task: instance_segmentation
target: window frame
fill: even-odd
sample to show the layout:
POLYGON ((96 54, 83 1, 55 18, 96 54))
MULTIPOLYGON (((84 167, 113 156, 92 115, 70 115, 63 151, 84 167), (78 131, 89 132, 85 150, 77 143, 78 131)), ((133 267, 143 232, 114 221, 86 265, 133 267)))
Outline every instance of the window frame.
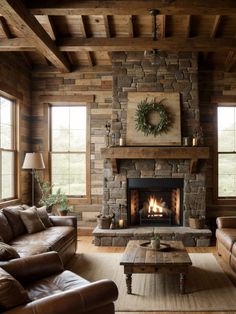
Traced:
MULTIPOLYGON (((52 182, 51 177, 52 171, 51 173, 52 167, 52 130, 51 126, 52 122, 52 112, 51 108, 54 107, 66 107, 77 106, 86 107, 86 115, 87 113, 86 120, 86 150, 85 154, 86 158, 86 195, 84 196, 74 195, 76 196, 68 196, 69 202, 72 205, 86 204, 90 204, 91 202, 91 190, 90 167, 90 114, 90 105, 86 103, 74 102, 67 101, 69 102, 53 103, 53 102, 48 104, 48 113, 49 121, 48 125, 49 131, 48 129, 49 139, 48 143, 49 153, 49 176, 50 182, 52 182)), ((68 152, 64 152, 62 153, 66 153, 68 152)))
MULTIPOLYGON (((4 98, 11 102, 12 104, 12 149, 7 149, 1 148, 0 144, 0 149, 1 153, 4 152, 12 152, 14 155, 14 162, 13 166, 14 170, 14 180, 13 184, 14 194, 12 197, 5 198, 1 198, 2 196, 2 184, 0 180, 0 204, 2 204, 14 201, 14 200, 18 199, 19 195, 19 181, 18 160, 18 129, 19 125, 18 120, 19 112, 18 108, 19 104, 18 100, 13 96, 7 94, 3 91, 0 91, 0 97, 4 98)), ((2 173, 1 164, 1 162, 2 154, 0 154, 0 177, 2 173)))
MULTIPOLYGON (((214 159, 214 170, 215 176, 214 180, 215 184, 214 195, 215 202, 219 205, 235 205, 236 197, 236 195, 231 197, 229 196, 219 196, 219 184, 218 186, 219 178, 218 167, 219 157, 218 159, 219 154, 230 154, 234 153, 234 152, 219 152, 218 147, 218 108, 221 107, 235 107, 236 110, 236 98, 235 101, 225 102, 218 102, 216 103, 215 114, 216 119, 215 124, 215 147, 214 152, 215 150, 214 159)), ((236 151, 235 151, 235 155, 236 155, 236 151)))

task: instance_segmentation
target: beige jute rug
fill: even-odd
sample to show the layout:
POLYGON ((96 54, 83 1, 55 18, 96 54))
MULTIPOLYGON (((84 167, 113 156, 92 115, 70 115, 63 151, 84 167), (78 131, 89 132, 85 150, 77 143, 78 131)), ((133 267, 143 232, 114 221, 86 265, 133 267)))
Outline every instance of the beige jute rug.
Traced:
POLYGON ((194 311, 236 311, 236 289, 228 278, 224 273, 212 253, 194 253, 190 255, 193 265, 190 269, 187 279, 186 288, 187 292, 184 296, 179 293, 179 279, 177 275, 157 274, 134 274, 132 284, 132 295, 127 295, 126 290, 125 276, 123 272, 123 267, 119 265, 121 254, 115 253, 93 253, 88 254, 79 254, 69 263, 68 268, 90 281, 94 281, 105 278, 113 280, 118 287, 119 293, 119 297, 115 304, 116 311, 187 311, 185 312, 194 311))

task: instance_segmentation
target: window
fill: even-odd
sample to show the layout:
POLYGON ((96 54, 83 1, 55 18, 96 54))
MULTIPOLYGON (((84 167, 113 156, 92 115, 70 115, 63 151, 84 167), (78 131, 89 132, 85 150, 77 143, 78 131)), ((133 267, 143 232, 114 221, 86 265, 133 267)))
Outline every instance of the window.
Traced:
POLYGON ((217 111, 218 140, 218 198, 236 198, 236 107, 230 106, 218 106, 217 111))
POLYGON ((0 172, 1 176, 0 189, 0 197, 1 201, 12 199, 16 197, 16 170, 15 172, 16 158, 15 129, 15 103, 7 98, 0 96, 0 172))
POLYGON ((66 195, 73 197, 88 197, 87 183, 88 171, 87 160, 90 156, 87 152, 87 107, 78 105, 70 106, 51 106, 51 182, 54 184, 53 189, 54 194, 60 187, 62 192, 66 193, 66 195))

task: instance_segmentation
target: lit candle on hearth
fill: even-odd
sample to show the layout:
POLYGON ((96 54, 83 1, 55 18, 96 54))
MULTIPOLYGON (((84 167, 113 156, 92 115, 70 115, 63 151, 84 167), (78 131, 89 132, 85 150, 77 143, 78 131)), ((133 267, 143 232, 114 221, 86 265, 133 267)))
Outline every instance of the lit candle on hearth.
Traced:
POLYGON ((125 220, 121 219, 119 221, 119 228, 123 228, 124 226, 124 221, 125 220))

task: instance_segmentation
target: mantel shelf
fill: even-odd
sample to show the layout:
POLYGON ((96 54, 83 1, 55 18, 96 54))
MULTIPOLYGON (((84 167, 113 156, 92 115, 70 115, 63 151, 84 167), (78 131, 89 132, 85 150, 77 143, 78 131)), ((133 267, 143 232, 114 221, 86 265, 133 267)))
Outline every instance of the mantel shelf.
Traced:
POLYGON ((196 172, 198 160, 203 159, 208 159, 210 154, 209 151, 209 147, 198 147, 196 146, 192 147, 174 146, 168 147, 164 146, 142 147, 136 147, 126 146, 124 147, 116 147, 102 148, 101 151, 102 157, 106 159, 111 159, 112 163, 113 171, 114 173, 118 173, 118 160, 125 159, 190 159, 190 172, 192 173, 196 172))

